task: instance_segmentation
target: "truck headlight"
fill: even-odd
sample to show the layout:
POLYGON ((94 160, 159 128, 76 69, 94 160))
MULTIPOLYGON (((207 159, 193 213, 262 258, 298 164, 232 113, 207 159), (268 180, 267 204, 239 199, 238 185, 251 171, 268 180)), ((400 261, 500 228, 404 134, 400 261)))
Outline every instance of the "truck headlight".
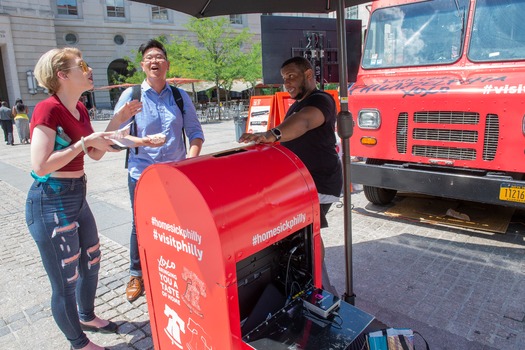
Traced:
POLYGON ((358 121, 358 127, 362 129, 377 129, 380 127, 381 121, 380 114, 378 110, 374 109, 364 109, 360 111, 359 110, 358 121))

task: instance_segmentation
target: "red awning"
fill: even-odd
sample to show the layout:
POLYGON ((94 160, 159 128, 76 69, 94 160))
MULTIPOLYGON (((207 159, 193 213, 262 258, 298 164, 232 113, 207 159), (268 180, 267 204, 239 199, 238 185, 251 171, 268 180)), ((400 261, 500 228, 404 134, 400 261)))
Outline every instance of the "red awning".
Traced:
MULTIPOLYGON (((200 82, 203 81, 199 79, 183 78, 168 78, 167 81, 168 83, 176 85, 192 83, 196 82, 200 82)), ((135 85, 137 84, 129 83, 125 83, 123 84, 111 85, 107 86, 97 87, 92 90, 98 91, 101 90, 110 90, 116 88, 125 88, 130 87, 135 85)))

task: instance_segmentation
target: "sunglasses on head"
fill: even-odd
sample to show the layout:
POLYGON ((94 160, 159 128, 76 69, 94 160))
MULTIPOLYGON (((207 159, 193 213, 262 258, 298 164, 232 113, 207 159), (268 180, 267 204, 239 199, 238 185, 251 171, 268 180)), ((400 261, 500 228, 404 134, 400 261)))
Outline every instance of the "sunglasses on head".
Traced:
POLYGON ((75 66, 64 69, 65 70, 73 69, 79 67, 82 69, 83 73, 88 73, 89 71, 89 65, 83 60, 81 60, 77 66, 75 66))

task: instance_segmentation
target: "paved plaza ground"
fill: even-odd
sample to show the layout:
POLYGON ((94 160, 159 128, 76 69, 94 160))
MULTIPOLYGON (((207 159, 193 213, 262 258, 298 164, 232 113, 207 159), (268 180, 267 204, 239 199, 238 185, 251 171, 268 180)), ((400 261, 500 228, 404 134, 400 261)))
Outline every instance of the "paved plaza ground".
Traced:
MULTIPOLYGON (((356 296, 355 305, 388 325, 396 327, 411 327, 424 335, 433 350, 448 349, 486 349, 525 350, 525 221, 523 214, 516 214, 505 235, 433 225, 385 216, 386 208, 372 205, 357 191, 352 195, 353 291, 356 296)), ((39 349, 43 350, 68 349, 69 345, 53 321, 50 310, 50 287, 35 244, 29 234, 25 223, 24 202, 30 182, 29 145, 9 146, 1 143, 0 151, 0 349, 15 350, 39 349)), ((153 348, 146 299, 142 298, 130 305, 125 299, 125 284, 128 279, 128 245, 131 217, 123 152, 107 154, 99 163, 87 159, 88 199, 97 220, 104 255, 100 276, 96 312, 102 317, 111 319, 120 325, 119 334, 97 334, 89 337, 95 342, 113 349, 135 349, 144 350, 153 348)), ((322 232, 326 248, 326 258, 330 278, 340 294, 345 292, 344 208, 341 203, 332 208, 328 216, 330 227, 322 232)), ((235 141, 235 129, 233 120, 203 124, 206 138, 203 155, 242 146, 235 141)), ((94 121, 95 130, 103 130, 107 121, 94 121)), ((239 169, 230 169, 232 180, 243 175, 239 169)))

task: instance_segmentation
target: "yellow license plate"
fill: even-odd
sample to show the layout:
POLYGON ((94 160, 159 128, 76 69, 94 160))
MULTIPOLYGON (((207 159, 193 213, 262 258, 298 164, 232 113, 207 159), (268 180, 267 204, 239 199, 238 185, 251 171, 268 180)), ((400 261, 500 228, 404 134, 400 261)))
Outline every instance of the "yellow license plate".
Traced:
POLYGON ((505 184, 501 184, 500 187, 499 199, 505 201, 510 201, 514 202, 525 203, 525 186, 520 186, 505 184))

